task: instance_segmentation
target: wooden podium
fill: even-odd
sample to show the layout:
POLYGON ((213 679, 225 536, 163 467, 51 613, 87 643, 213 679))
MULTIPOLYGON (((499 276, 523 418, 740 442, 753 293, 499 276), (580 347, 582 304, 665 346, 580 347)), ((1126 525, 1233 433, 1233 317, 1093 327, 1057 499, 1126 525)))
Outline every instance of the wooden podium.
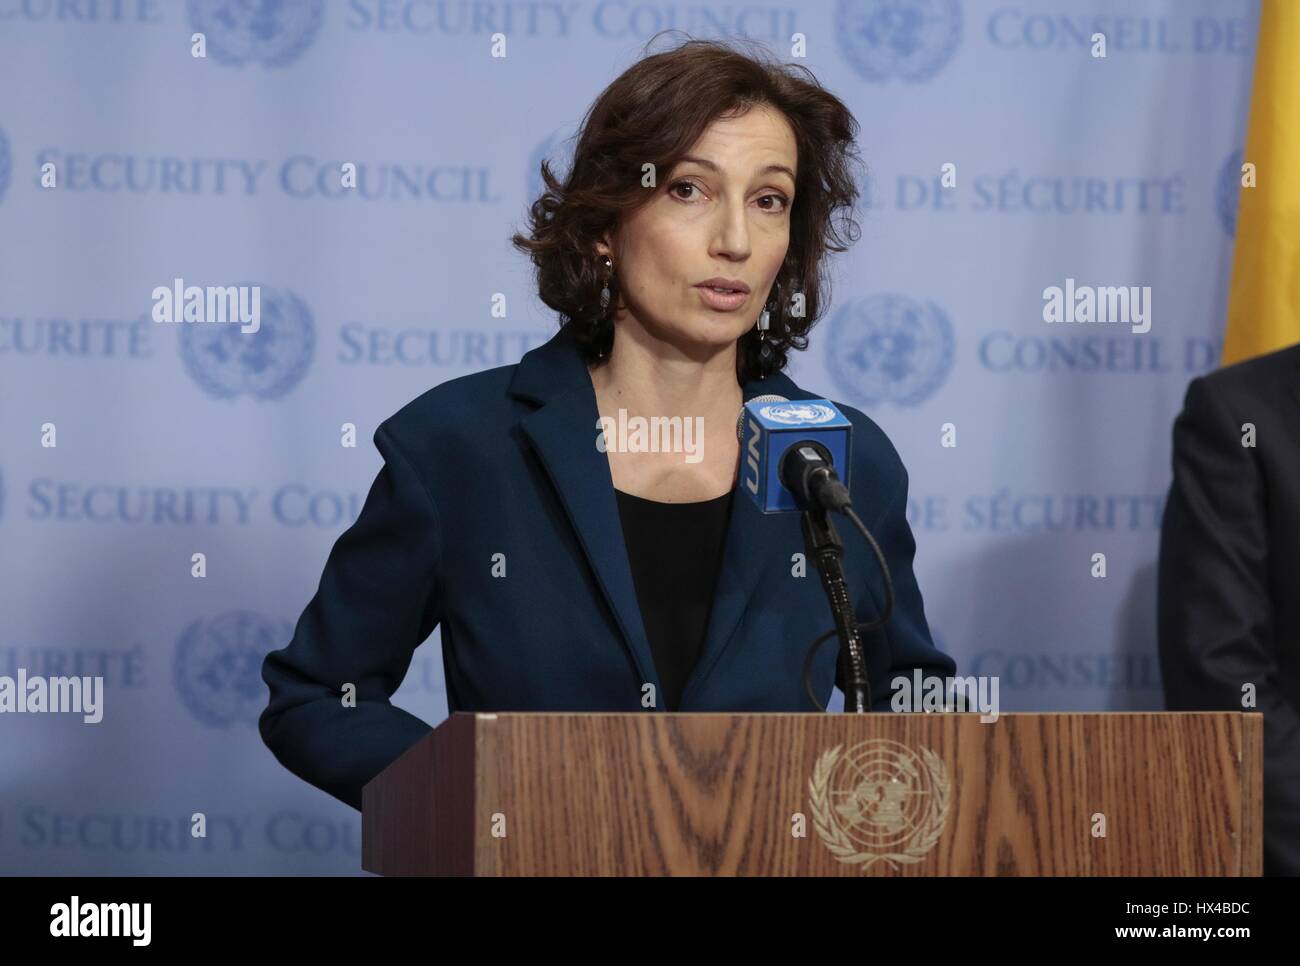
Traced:
POLYGON ((1233 712, 1004 714, 985 724, 977 713, 749 714, 644 713, 455 713, 363 788, 363 869, 380 874, 527 875, 1191 875, 1236 876, 1262 873, 1262 714, 1233 712))

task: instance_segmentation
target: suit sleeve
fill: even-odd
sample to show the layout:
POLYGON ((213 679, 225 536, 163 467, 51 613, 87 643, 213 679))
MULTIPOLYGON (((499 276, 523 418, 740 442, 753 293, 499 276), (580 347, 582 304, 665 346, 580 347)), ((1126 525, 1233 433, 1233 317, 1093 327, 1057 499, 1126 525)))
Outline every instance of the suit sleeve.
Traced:
POLYGON ((1279 689, 1274 612, 1268 589, 1267 495, 1252 449, 1241 446, 1241 423, 1216 402, 1201 378, 1192 380, 1173 430, 1173 479, 1163 517, 1158 576, 1158 645, 1166 702, 1170 710, 1258 710, 1264 714, 1264 815, 1266 872, 1300 875, 1300 716, 1279 689), (1243 685, 1256 687, 1257 708, 1243 708, 1243 685))
MULTIPOLYGON (((925 614, 922 597, 913 569, 916 544, 906 514, 909 479, 905 466, 894 453, 899 475, 895 490, 880 518, 874 521, 864 520, 878 544, 889 569, 894 591, 894 606, 891 617, 882 629, 864 634, 864 645, 868 652, 874 647, 885 647, 887 670, 883 676, 878 672, 869 678, 872 711, 890 711, 890 681, 900 675, 910 677, 918 667, 923 675, 947 677, 956 674, 955 660, 934 646, 925 614)), ((883 576, 876 574, 867 579, 868 597, 879 609, 884 607, 883 576)), ((857 620, 864 622, 877 619, 882 610, 860 610, 857 620)), ((849 522, 852 532, 844 534, 844 539, 865 540, 849 522)), ((843 690, 842 678, 837 665, 836 686, 843 690)), ((881 667, 881 662, 869 661, 869 666, 881 667)), ((868 559, 875 564, 875 554, 868 552, 868 559)))
POLYGON ((359 810, 363 786, 431 729, 428 724, 390 703, 412 660, 413 652, 437 625, 437 571, 439 559, 439 522, 432 496, 383 424, 373 438, 385 461, 355 522, 336 541, 328 556, 317 591, 300 616, 289 645, 266 656, 262 673, 271 697, 258 722, 264 743, 290 772, 359 810), (344 705, 344 686, 355 685, 355 707, 344 705))

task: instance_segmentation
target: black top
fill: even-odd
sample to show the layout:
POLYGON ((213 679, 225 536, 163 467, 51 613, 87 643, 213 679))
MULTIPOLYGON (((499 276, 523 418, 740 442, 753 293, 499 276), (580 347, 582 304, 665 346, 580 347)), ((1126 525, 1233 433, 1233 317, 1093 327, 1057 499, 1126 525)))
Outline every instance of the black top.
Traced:
POLYGON ((686 682, 703 649, 714 592, 721 563, 731 504, 731 492, 707 501, 688 503, 661 503, 616 490, 624 537, 643 621, 663 691, 658 697, 664 710, 676 711, 686 682))

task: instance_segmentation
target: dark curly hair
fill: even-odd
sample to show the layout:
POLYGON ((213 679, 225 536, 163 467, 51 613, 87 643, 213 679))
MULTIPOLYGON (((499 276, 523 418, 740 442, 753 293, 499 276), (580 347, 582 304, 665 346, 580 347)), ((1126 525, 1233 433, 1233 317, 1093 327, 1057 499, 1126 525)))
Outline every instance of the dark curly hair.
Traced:
POLYGON ((533 258, 541 300, 560 315, 562 326, 571 326, 584 360, 590 365, 608 358, 614 340, 613 308, 617 303, 617 274, 610 278, 593 245, 607 232, 616 229, 621 215, 649 202, 655 195, 640 184, 644 163, 653 162, 656 172, 669 172, 716 118, 744 113, 756 105, 768 105, 783 114, 793 130, 797 146, 797 177, 787 256, 777 275, 766 352, 761 355, 758 331, 752 328, 738 340, 737 377, 740 384, 786 368, 789 349, 806 349, 808 332, 828 305, 830 281, 823 258, 827 251, 843 252, 861 234, 853 215, 859 192, 851 165, 860 162, 855 142, 858 125, 847 106, 821 86, 807 67, 779 64, 761 46, 752 57, 716 40, 688 40, 673 49, 645 56, 611 83, 589 109, 579 131, 569 173, 561 184, 545 160, 540 164, 545 191, 529 208, 530 234, 513 234, 512 243, 533 258), (790 312, 793 295, 803 295, 802 316, 790 312), (609 312, 601 309, 601 289, 609 284, 609 312))

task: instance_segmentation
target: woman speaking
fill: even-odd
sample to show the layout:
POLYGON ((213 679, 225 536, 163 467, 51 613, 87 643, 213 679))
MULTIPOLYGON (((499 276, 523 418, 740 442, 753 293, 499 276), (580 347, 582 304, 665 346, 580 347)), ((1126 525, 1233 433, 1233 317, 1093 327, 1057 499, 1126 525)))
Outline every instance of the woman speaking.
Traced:
MULTIPOLYGON (((285 768, 358 809, 363 786, 431 728, 390 703, 419 645, 440 625, 449 711, 751 712, 812 710, 802 673, 810 642, 834 624, 818 575, 804 561, 799 514, 764 514, 744 494, 733 498, 740 462, 737 421, 745 400, 769 393, 792 400, 817 398, 781 372, 827 304, 827 252, 843 252, 854 238, 856 120, 803 68, 776 65, 715 42, 691 41, 636 62, 601 94, 585 118, 563 183, 542 163, 546 192, 531 205, 530 232, 513 239, 534 260, 541 299, 560 315, 560 331, 517 363, 453 379, 429 390, 380 424, 373 439, 385 461, 354 524, 338 538, 289 645, 268 655, 262 672, 271 696, 258 724, 264 740, 285 768), (620 445, 635 421, 686 426, 676 446, 620 445)), ((893 580, 894 608, 884 630, 863 640, 874 710, 889 710, 888 681, 898 674, 952 675, 955 663, 933 645, 912 567, 915 544, 905 516, 908 476, 892 443, 866 414, 840 405, 853 426, 851 489, 854 507, 877 541, 893 580)), ((885 604, 885 580, 867 542, 846 531, 844 566, 859 621, 877 618, 885 604)), ((811 689, 824 709, 836 680, 836 647, 820 648, 810 670, 811 689)))

